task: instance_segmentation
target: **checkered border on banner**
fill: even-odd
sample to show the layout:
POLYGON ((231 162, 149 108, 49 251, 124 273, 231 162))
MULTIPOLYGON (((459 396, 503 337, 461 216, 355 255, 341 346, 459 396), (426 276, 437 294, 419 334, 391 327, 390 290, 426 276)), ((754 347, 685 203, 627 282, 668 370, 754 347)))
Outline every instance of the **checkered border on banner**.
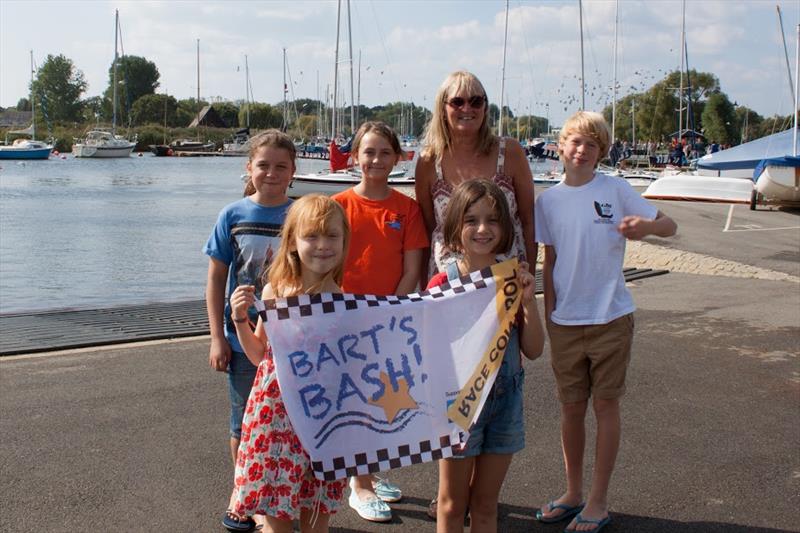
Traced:
POLYGON ((350 457, 336 457, 329 461, 312 461, 312 469, 316 478, 329 481, 413 465, 440 459, 452 457, 456 449, 460 444, 457 440, 453 441, 449 436, 442 436, 437 444, 430 441, 423 441, 415 445, 404 445, 391 449, 386 448, 367 453, 360 453, 350 457))
POLYGON ((323 293, 318 294, 294 296, 263 301, 263 305, 258 307, 263 320, 281 320, 325 314, 341 311, 349 311, 359 309, 375 307, 412 304, 428 300, 435 300, 452 296, 460 293, 469 292, 487 287, 487 280, 494 278, 490 267, 479 271, 473 272, 456 280, 452 280, 446 283, 423 292, 399 296, 391 295, 386 296, 351 294, 323 293))

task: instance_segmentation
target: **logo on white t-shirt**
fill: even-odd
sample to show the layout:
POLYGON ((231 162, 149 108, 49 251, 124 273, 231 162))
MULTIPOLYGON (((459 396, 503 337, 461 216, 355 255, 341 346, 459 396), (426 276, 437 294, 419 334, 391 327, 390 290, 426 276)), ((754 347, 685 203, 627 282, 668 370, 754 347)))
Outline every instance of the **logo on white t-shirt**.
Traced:
POLYGON ((594 207, 597 214, 599 218, 595 219, 593 223, 600 224, 611 224, 613 223, 611 219, 613 218, 612 205, 609 203, 601 203, 597 201, 594 201, 594 207))

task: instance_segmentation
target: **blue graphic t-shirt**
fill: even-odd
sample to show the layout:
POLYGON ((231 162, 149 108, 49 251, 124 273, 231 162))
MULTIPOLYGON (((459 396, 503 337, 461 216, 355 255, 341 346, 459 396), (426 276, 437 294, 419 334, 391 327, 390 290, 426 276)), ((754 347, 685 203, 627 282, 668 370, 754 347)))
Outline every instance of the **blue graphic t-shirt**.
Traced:
MULTIPOLYGON (((239 284, 255 285, 256 296, 260 297, 263 289, 262 274, 271 261, 279 246, 279 233, 292 200, 279 206, 267 207, 258 204, 246 197, 223 208, 212 232, 203 249, 205 254, 229 266, 227 293, 229 297, 239 284)), ((229 301, 227 298, 224 312, 225 322, 225 335, 233 350, 242 352, 232 321, 229 301)), ((249 311, 253 323, 258 319, 254 308, 249 311)))

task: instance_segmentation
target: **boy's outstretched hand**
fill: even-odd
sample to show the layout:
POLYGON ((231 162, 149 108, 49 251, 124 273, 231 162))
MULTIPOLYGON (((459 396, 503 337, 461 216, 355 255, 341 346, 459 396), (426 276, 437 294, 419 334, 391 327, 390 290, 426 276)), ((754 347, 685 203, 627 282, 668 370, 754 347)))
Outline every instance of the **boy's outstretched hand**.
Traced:
POLYGON ((638 216, 625 216, 617 228, 618 230, 626 239, 639 240, 652 233, 651 225, 651 221, 638 216))
POLYGON ((529 263, 523 261, 519 263, 518 277, 522 286, 523 291, 522 294, 522 302, 529 302, 533 300, 535 293, 535 276, 530 271, 529 263))

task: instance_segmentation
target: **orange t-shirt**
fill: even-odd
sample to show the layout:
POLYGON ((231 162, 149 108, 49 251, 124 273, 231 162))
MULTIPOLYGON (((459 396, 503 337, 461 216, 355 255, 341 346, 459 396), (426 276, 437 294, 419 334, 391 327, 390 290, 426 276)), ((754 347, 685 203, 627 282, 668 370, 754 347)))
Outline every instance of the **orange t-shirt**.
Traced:
POLYGON ((405 251, 425 248, 430 246, 418 204, 411 198, 393 189, 386 199, 378 201, 360 197, 352 188, 332 196, 344 209, 351 227, 351 237, 348 255, 345 265, 342 288, 345 292, 359 294, 390 295, 395 294, 397 286, 403 274, 403 257, 405 251))

